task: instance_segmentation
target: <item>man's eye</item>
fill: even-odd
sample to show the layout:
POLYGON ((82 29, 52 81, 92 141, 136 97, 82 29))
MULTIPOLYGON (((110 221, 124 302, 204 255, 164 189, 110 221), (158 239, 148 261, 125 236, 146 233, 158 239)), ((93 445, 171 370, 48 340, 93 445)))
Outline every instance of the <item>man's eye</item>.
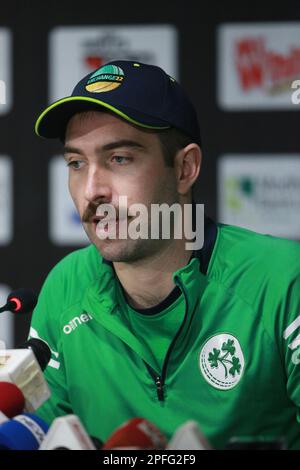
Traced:
POLYGON ((132 160, 130 157, 118 156, 114 156, 113 155, 112 160, 119 164, 125 164, 132 160))
POLYGON ((82 162, 78 160, 72 160, 74 161, 67 162, 67 167, 75 169, 75 170, 80 169, 82 162))

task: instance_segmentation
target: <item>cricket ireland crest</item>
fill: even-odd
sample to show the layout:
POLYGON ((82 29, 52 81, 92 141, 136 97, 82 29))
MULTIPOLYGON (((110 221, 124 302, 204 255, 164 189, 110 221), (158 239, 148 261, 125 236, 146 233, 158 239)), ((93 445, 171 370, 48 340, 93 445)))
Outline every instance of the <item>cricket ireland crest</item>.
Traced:
POLYGON ((230 334, 223 333, 211 337, 204 345, 200 353, 199 361, 200 369, 205 379, 214 387, 221 390, 227 390, 236 386, 241 379, 245 363, 242 350, 238 340, 230 334))

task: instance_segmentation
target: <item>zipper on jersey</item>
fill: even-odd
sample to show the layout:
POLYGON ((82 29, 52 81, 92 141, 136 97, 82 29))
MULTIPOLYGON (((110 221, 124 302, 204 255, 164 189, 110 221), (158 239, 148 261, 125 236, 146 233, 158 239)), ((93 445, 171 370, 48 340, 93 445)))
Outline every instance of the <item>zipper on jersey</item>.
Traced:
POLYGON ((153 379, 155 383, 156 387, 157 395, 159 401, 164 401, 164 392, 163 388, 164 384, 163 385, 162 379, 159 375, 149 364, 144 361, 149 373, 153 379))
POLYGON ((185 291, 182 287, 179 280, 180 287, 185 299, 185 313, 184 318, 181 325, 171 343, 169 347, 165 358, 163 364, 162 372, 161 376, 148 364, 144 361, 145 364, 150 374, 154 381, 156 386, 157 396, 159 401, 164 401, 165 399, 164 387, 170 355, 175 346, 176 342, 182 331, 187 319, 189 306, 188 305, 188 299, 186 295, 185 291))

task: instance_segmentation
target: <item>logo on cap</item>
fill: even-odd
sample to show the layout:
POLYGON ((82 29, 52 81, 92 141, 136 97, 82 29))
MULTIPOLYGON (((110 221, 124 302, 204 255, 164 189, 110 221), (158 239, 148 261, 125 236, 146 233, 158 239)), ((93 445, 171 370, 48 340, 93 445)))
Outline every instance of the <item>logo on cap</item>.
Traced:
POLYGON ((123 70, 119 67, 115 65, 107 65, 102 67, 96 71, 92 74, 87 82, 86 86, 86 90, 93 93, 99 93, 104 92, 111 91, 119 87, 122 83, 124 79, 124 74, 123 70))

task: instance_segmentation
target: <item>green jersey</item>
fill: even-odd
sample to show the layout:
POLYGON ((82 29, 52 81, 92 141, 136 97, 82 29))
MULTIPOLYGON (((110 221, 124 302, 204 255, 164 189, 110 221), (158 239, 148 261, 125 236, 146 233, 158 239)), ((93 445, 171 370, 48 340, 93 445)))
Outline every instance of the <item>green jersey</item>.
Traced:
POLYGON ((164 302, 157 308, 137 312, 128 305, 112 264, 102 259, 95 247, 91 246, 74 252, 61 261, 50 273, 43 287, 32 320, 30 336, 39 337, 48 343, 53 356, 44 373, 52 392, 49 400, 37 411, 49 424, 57 416, 73 413, 79 416, 89 434, 104 441, 120 425, 132 417, 143 417, 156 424, 168 439, 187 420, 195 420, 214 448, 224 448, 230 438, 239 436, 285 438, 289 448, 300 448, 300 421, 298 411, 300 403, 300 243, 255 233, 241 228, 206 221, 204 248, 195 253, 188 264, 175 272, 173 277, 176 287, 168 302, 164 302))

